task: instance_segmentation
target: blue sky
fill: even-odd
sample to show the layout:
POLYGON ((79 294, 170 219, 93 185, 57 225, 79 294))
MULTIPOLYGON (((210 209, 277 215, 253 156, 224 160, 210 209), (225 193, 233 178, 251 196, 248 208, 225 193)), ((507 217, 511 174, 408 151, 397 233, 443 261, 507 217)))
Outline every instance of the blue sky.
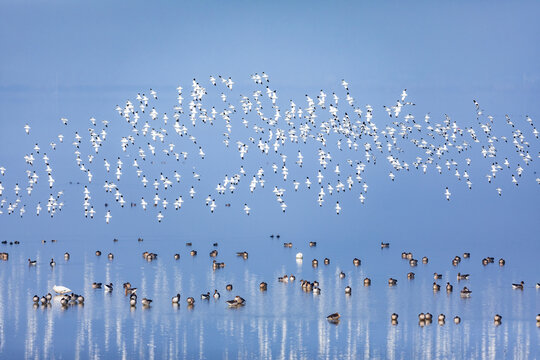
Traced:
MULTIPOLYGON (((510 3, 493 1, 437 3, 371 2, 250 2, 115 2, 98 1, 93 3, 1 1, 0 6, 0 136, 0 162, 24 175, 22 155, 30 150, 34 140, 23 139, 22 126, 29 121, 43 142, 56 134, 62 115, 84 125, 89 117, 115 118, 114 106, 151 87, 174 100, 174 90, 179 83, 188 88, 193 77, 206 81, 209 75, 225 75, 233 78, 240 93, 251 86, 249 74, 265 71, 282 99, 304 99, 304 94, 339 89, 342 77, 351 84, 351 92, 360 104, 373 104, 383 116, 382 104, 393 104, 405 87, 416 104, 417 117, 429 112, 441 122, 444 112, 466 125, 474 120, 473 98, 488 112, 502 118, 507 113, 522 120, 526 113, 539 120, 540 69, 538 65, 540 25, 537 20, 540 3, 532 1, 510 3)), ((490 191, 476 186, 475 191, 454 197, 451 207, 443 200, 441 188, 445 181, 411 175, 399 184, 390 184, 382 169, 372 181, 385 185, 378 191, 374 185, 370 208, 347 212, 338 220, 309 206, 292 208, 285 219, 276 208, 253 215, 249 227, 232 215, 217 215, 212 221, 223 226, 231 226, 240 232, 259 226, 262 232, 280 228, 295 234, 341 233, 354 235, 366 231, 381 237, 436 233, 449 222, 463 225, 457 234, 478 236, 518 232, 525 236, 534 236, 534 221, 538 219, 538 191, 533 182, 499 199, 490 191), (414 227, 416 221, 425 225, 414 227)), ((194 232, 207 229, 208 214, 185 215, 194 232)), ((41 221, 51 234, 63 223, 61 218, 41 221)), ((151 228, 166 232, 176 228, 173 223, 151 228)), ((126 218, 117 222, 116 232, 131 219, 126 218)), ((0 221, 29 222, 33 219, 14 220, 3 217, 0 221)))

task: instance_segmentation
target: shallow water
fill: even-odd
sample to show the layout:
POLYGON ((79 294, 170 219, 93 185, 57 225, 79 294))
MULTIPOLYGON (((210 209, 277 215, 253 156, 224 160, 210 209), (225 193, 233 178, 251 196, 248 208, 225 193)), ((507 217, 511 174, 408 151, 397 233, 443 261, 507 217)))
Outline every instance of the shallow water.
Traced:
POLYGON ((502 268, 497 263, 501 253, 483 253, 486 248, 457 241, 444 247, 426 244, 418 240, 395 240, 388 249, 381 249, 377 241, 340 238, 306 239, 264 236, 219 238, 217 260, 227 263, 224 269, 212 270, 210 253, 216 240, 211 238, 145 237, 141 243, 135 238, 96 238, 81 235, 43 243, 35 238, 21 239, 21 245, 2 245, 2 251, 9 251, 9 260, 0 262, 0 357, 5 358, 277 358, 446 358, 456 356, 466 358, 537 358, 540 333, 534 316, 540 312, 539 291, 534 285, 539 272, 533 254, 510 254, 502 268), (32 296, 50 293, 54 284, 64 285, 85 296, 84 306, 76 305, 63 309, 56 297, 50 306, 32 307, 32 296), (131 309, 121 284, 127 281, 138 288, 138 305, 131 309), (303 292, 299 279, 318 280, 322 291, 321 295, 303 292), (429 262, 413 268, 401 256, 402 251, 412 251, 416 259, 429 256, 429 262), (239 295, 246 299, 246 306, 235 309, 228 308, 225 301, 239 295), (430 312, 435 316, 432 324, 420 327, 417 314, 421 312, 430 312), (433 293, 433 272, 443 273, 442 291, 433 293), (199 295, 216 289, 222 294, 220 300, 202 301, 199 295), (112 294, 91 287, 94 281, 115 284, 112 294), (471 259, 463 259, 457 267, 452 266, 451 258, 470 250, 471 259), (325 316, 336 311, 342 315, 339 324, 328 323, 325 316), (143 251, 157 252, 158 258, 150 263, 141 257, 143 251), (473 291, 471 298, 461 298, 458 291, 466 285, 473 291), (285 274, 294 274, 297 281, 286 283, 276 281, 285 274), (173 307, 170 298, 178 292, 182 295, 179 307, 173 307), (513 290, 510 283, 525 280, 525 290, 513 290), (471 274, 470 280, 457 282, 457 271, 471 274), (154 299, 151 308, 144 308, 139 301, 144 297, 154 299), (481 265, 484 256, 496 256, 495 264, 481 265), (28 254, 34 254, 38 266, 28 267, 28 254), (446 324, 439 325, 435 317, 442 312, 446 315, 446 324), (189 295, 196 298, 195 306, 189 309, 185 300, 189 295), (236 256, 236 251, 249 251, 249 258, 245 260, 236 256), (448 295, 444 289, 447 280, 454 285, 454 291, 448 295), (398 279, 398 285, 390 288, 387 283, 389 276, 398 279), (398 325, 391 325, 390 314, 399 313, 398 325), (503 318, 501 325, 495 326, 493 318, 498 312, 503 318), (260 281, 268 282, 268 292, 260 292, 260 281), (361 266, 355 267, 351 261, 355 256, 362 260, 361 266), (370 287, 362 286, 365 276, 373 279, 370 287), (297 262, 294 255, 300 250, 305 260, 297 262), (406 280, 408 271, 416 272, 415 280, 406 280), (343 289, 349 284, 353 295, 346 296, 343 289), (58 264, 52 269, 48 263, 53 256, 58 264), (285 241, 293 241, 293 248, 282 247, 285 241), (313 268, 310 261, 316 257, 320 266, 313 268), (309 240, 317 240, 317 247, 308 247, 309 240), (231 292, 224 290, 227 283, 234 284, 231 292), (71 254, 69 261, 63 259, 65 250, 71 254), (458 326, 453 319, 458 314, 462 320, 458 326), (198 250, 197 256, 189 256, 190 249, 198 250), (109 252, 114 253, 114 260, 106 259, 109 252), (347 275, 343 280, 338 277, 341 270, 347 275), (173 253, 180 253, 180 260, 174 260, 173 253), (330 265, 322 264, 325 257, 330 259, 330 265), (100 258, 94 254, 97 249, 102 251, 100 258), (188 240, 193 242, 192 248, 185 245, 188 240))

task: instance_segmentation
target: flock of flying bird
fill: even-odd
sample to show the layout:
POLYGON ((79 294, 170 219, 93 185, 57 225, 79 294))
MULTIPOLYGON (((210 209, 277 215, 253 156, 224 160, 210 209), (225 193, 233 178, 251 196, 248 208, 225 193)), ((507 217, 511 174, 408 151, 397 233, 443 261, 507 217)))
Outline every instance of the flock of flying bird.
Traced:
MULTIPOLYGON (((539 133, 530 116, 514 121, 507 114, 502 125, 512 132, 510 136, 497 136, 493 129, 499 122, 492 116, 486 115, 475 100, 475 125, 461 126, 446 114, 441 122, 434 122, 428 112, 419 119, 409 112, 416 104, 407 101, 408 93, 405 89, 394 104, 384 107, 385 113, 378 126, 374 120, 375 111, 371 105, 359 106, 351 95, 348 82, 342 81, 342 92, 327 94, 322 90, 315 96, 306 95, 302 106, 291 99, 286 107, 278 106, 278 91, 272 88, 268 75, 264 73, 250 76, 256 89, 249 95, 235 96, 233 79, 219 76, 200 83, 194 79, 187 95, 181 85, 177 88, 176 103, 169 112, 157 111, 158 93, 153 89, 115 107, 119 118, 113 122, 91 119, 87 134, 71 127, 71 122, 62 117, 61 122, 69 134, 61 134, 47 144, 37 140, 24 157, 27 167, 25 184, 17 181, 11 191, 2 179, 9 170, 0 165, 0 213, 24 215, 29 207, 38 216, 45 210, 52 217, 64 207, 64 189, 58 189, 60 175, 53 171, 52 163, 55 150, 72 148, 75 166, 84 174, 84 182, 81 186, 84 214, 87 218, 102 217, 108 223, 119 208, 139 206, 145 211, 153 208, 157 221, 161 222, 169 208, 179 210, 187 199, 199 199, 201 176, 196 167, 187 169, 182 164, 189 159, 198 165, 208 160, 202 143, 210 141, 204 135, 196 137, 198 131, 210 133, 206 127, 221 128, 223 148, 238 155, 242 165, 213 181, 215 186, 201 202, 213 213, 222 202, 225 208, 232 205, 223 195, 233 193, 242 185, 252 193, 266 187, 271 189, 281 211, 287 211, 286 192, 309 191, 314 193, 313 200, 320 206, 330 201, 338 215, 343 210, 339 199, 329 200, 347 194, 357 197, 361 204, 365 203, 369 186, 364 177, 368 168, 382 162, 389 166, 388 178, 393 182, 403 173, 416 170, 421 173, 433 172, 449 174, 469 189, 473 186, 472 164, 477 161, 491 162, 481 181, 491 184, 500 197, 504 186, 518 186, 527 173, 537 174, 534 170, 525 171, 540 153, 533 153, 530 141, 537 141, 539 133), (96 182, 117 205, 114 209, 108 203, 101 214, 91 199, 96 182), (46 200, 30 203, 32 192, 43 176, 51 190, 46 200), (133 174, 146 196, 129 195, 130 185, 123 187, 124 177, 133 174), (111 141, 112 124, 120 126, 121 121, 125 123, 120 137, 111 141), (171 159, 179 165, 169 174, 158 166, 171 159), (205 105, 211 89, 220 94, 216 105, 205 105), (103 155, 104 144, 112 142, 119 153, 103 155), (188 184, 183 192, 177 191, 177 183, 188 184), (248 157, 260 157, 260 161, 249 161, 248 157), (44 172, 36 165, 43 162, 44 172)), ((451 185, 444 187, 443 199, 451 200, 451 185)), ((241 207, 247 216, 253 211, 247 201, 241 207)), ((27 123, 23 129, 28 136, 33 136, 32 127, 27 123)), ((540 185, 540 176, 534 179, 540 185)))

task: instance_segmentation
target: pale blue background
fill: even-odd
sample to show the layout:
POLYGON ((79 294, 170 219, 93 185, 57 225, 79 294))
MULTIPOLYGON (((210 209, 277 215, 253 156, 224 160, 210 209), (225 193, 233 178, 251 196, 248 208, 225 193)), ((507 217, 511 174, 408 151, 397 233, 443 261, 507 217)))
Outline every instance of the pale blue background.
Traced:
MULTIPOLYGON (((152 356, 155 337, 157 355, 211 357, 224 347, 234 357, 324 356, 445 357, 450 352, 468 357, 535 356, 538 340, 533 316, 539 311, 538 291, 532 288, 538 280, 539 224, 538 143, 524 117, 528 115, 540 126, 539 1, 370 2, 271 1, 134 2, 0 1, 0 165, 9 169, 2 180, 8 200, 17 181, 25 189, 24 157, 38 141, 43 150, 61 131, 67 139, 55 152, 47 149, 57 182, 54 191, 64 190, 65 209, 54 218, 33 215, 36 201, 46 202, 49 192, 41 160, 35 160, 40 182, 29 200, 25 217, 0 215, 0 240, 21 240, 22 246, 1 247, 10 253, 10 261, 0 263, 0 277, 6 288, 0 295, 1 354, 21 357, 23 346, 27 356, 103 357, 152 356), (121 209, 103 194, 103 155, 112 163, 120 154, 119 139, 129 131, 113 109, 152 87, 158 91, 160 111, 172 111, 177 85, 183 85, 185 102, 194 76, 210 90, 209 75, 231 76, 235 80, 234 95, 250 94, 255 87, 248 75, 263 71, 270 75, 272 88, 277 89, 282 111, 291 98, 302 107, 307 93, 314 99, 320 89, 339 92, 344 104, 341 79, 346 78, 358 106, 373 105, 379 130, 388 122, 382 105, 393 105, 405 87, 416 106, 411 110, 419 121, 429 111, 433 122, 442 122, 446 113, 463 126, 477 127, 473 98, 495 119, 494 136, 512 135, 503 118, 506 113, 525 134, 534 161, 526 168, 518 188, 510 184, 510 169, 501 173, 502 198, 484 179, 492 159, 481 159, 478 145, 471 151, 473 191, 451 174, 437 175, 432 167, 425 176, 418 169, 398 176, 393 184, 388 178, 389 164, 382 158, 364 174, 370 187, 364 207, 358 202, 358 189, 339 198, 344 211, 337 217, 333 208, 336 198, 327 196, 322 210, 315 203, 317 189, 286 194, 287 214, 282 214, 270 190, 282 179, 268 174, 275 157, 264 159, 251 150, 243 165, 255 169, 264 165, 268 176, 266 190, 250 196, 245 179, 234 197, 219 198, 216 213, 211 215, 202 201, 221 179, 243 164, 233 149, 224 152, 221 142, 222 124, 205 133, 205 126, 195 131, 208 156, 203 162, 193 158, 179 168, 187 180, 194 165, 203 177, 195 201, 188 200, 187 185, 180 187, 185 201, 181 214, 169 209, 162 224, 157 223, 154 210, 121 209), (110 121, 109 139, 93 165, 92 201, 98 213, 92 222, 82 216, 82 187, 68 184, 87 179, 75 165, 71 143, 76 130, 88 141, 89 117, 110 121), (177 313, 168 306, 176 290, 189 297, 219 287, 225 300, 224 284, 231 281, 249 303, 241 312, 228 312, 223 303, 199 304, 187 316, 184 302, 177 313), (61 311, 56 303, 51 310, 31 308, 31 295, 47 293, 55 282, 68 284, 88 298, 86 307, 61 311), (155 298, 154 310, 130 312, 120 291, 107 298, 89 288, 92 281, 113 281, 117 287, 128 279, 140 288, 140 295, 155 298), (432 272, 441 272, 455 284, 455 271, 471 272, 472 301, 460 299, 458 294, 431 294, 432 272), (322 281, 324 293, 318 301, 301 292, 297 283, 282 286, 274 280, 287 272, 322 281), (420 310, 463 316, 462 326, 419 328, 415 317, 420 310), (430 265, 418 266, 415 282, 404 280, 410 267, 399 259, 402 250, 430 256, 430 265), (207 255, 213 241, 220 241, 220 260, 228 262, 224 272, 212 273, 207 255), (480 267, 483 256, 505 257, 508 266, 480 267), (341 324, 331 328, 323 318, 337 309, 345 314, 341 324), (450 258, 469 250, 473 258, 451 269, 450 258), (139 256, 144 249, 160 253, 159 261, 147 264, 139 256), (333 259, 329 267, 310 268, 311 257, 333 259), (274 232, 295 244, 292 250, 267 237, 274 232), (188 257, 184 241, 193 241, 200 254, 196 259, 188 257), (112 203, 112 223, 105 226, 103 202, 112 203), (92 255, 97 248, 116 255, 114 262, 92 255), (392 328, 387 320, 393 311, 400 312, 400 325, 392 328), (268 297, 261 296, 256 285, 261 281, 269 281, 268 297), (528 287, 524 292, 511 290, 510 283, 524 280, 528 287), (495 312, 503 313, 503 325, 496 329, 491 321, 495 312), (304 251, 307 261, 298 266, 293 259, 295 251, 304 251), (399 286, 391 290, 384 283, 390 275, 399 278, 399 286), (342 296, 345 283, 353 285, 351 302, 342 296), (232 331, 236 327, 252 329, 242 340, 232 331), (234 251, 249 250, 248 262, 235 258, 234 251), (362 287, 364 276, 374 277, 372 291, 362 287), (364 265, 353 269, 351 257, 360 256, 364 265), (26 268, 27 257, 39 260, 37 268, 26 268), (391 241, 391 249, 379 251, 379 241, 391 241), (253 209, 249 218, 241 211, 244 201, 253 209), (444 200, 444 186, 451 187, 452 201, 444 200), (347 281, 336 282, 340 270, 347 271, 347 281), (53 271, 47 263, 52 256, 60 263, 53 271), (61 261, 64 251, 72 252, 70 263, 61 261), (58 244, 40 244, 40 239, 58 239, 58 244), (32 126, 30 137, 23 133, 26 122, 32 126), (183 254, 180 262, 172 261, 175 251, 183 254), (306 246, 311 239, 320 243, 316 249, 306 246), (58 118, 67 117, 71 123, 65 128, 58 118), (234 205, 228 211, 223 205, 227 200, 234 205), (174 328, 177 339, 167 342, 174 328)), ((288 148, 290 179, 315 179, 314 144, 305 148, 306 166, 301 171, 293 164, 296 147, 288 148)), ((142 191, 127 160, 121 186, 127 201, 139 201, 142 191)), ((507 155, 514 169, 520 158, 511 145, 497 144, 500 164, 507 155)), ((335 161, 363 157, 361 152, 336 154, 335 161)), ((407 146, 403 159, 411 163, 419 152, 407 146)), ((218 104, 219 89, 204 102, 218 104)), ((162 168, 170 173, 179 165, 168 162, 162 168)), ((237 121, 232 134, 243 136, 237 121)))

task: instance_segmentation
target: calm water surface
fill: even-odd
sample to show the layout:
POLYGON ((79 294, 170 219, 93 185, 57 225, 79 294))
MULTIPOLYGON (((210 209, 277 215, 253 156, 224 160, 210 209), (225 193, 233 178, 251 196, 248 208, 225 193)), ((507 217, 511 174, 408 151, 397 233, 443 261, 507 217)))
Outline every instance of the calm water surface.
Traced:
POLYGON ((9 252, 9 260, 0 262, 0 358, 292 358, 535 358, 539 357, 540 331, 534 318, 540 311, 540 290, 534 289, 539 273, 535 254, 528 252, 518 256, 506 257, 506 266, 500 267, 497 262, 505 253, 499 249, 486 253, 486 247, 456 242, 444 246, 403 239, 392 242, 390 249, 381 249, 378 241, 365 238, 306 239, 255 235, 249 238, 145 238, 141 243, 135 238, 98 238, 80 235, 68 238, 59 238, 56 243, 35 238, 21 239, 21 245, 2 245, 1 250, 9 252), (86 298, 84 306, 76 305, 63 309, 55 297, 50 307, 32 307, 32 296, 50 293, 55 284, 65 285, 86 298), (121 286, 127 280, 136 288, 139 299, 137 308, 131 308, 121 286), (447 280, 454 285, 454 293, 432 292, 433 272, 443 273, 443 279, 438 281, 443 290, 447 280), (322 292, 319 296, 301 290, 299 279, 319 280, 322 292), (427 255, 430 262, 413 268, 401 256, 401 251, 411 251, 418 260, 427 255), (218 260, 227 263, 224 269, 212 271, 210 252, 217 240, 218 260), (235 309, 228 308, 225 301, 240 295, 246 299, 246 306, 235 309), (434 314, 434 323, 422 327, 417 320, 420 311, 434 314), (222 294, 220 300, 202 301, 199 295, 216 289, 222 294), (116 285, 112 294, 91 287, 94 281, 116 285), (472 258, 464 260, 456 267, 451 266, 451 258, 470 250, 472 258), (338 325, 329 323, 325 316, 338 311, 342 316, 338 325), (141 255, 145 250, 157 253, 158 259, 148 263, 141 255), (279 283, 277 277, 293 273, 297 278, 295 282, 279 283), (458 291, 466 284, 473 292, 469 299, 461 298, 458 291), (487 255, 496 257, 496 263, 484 267, 480 260, 487 255), (458 282, 455 277, 458 271, 471 274, 470 280, 458 282), (172 307, 171 297, 179 291, 182 297, 179 307, 172 307), (512 290, 511 283, 525 280, 525 290, 512 290), (152 307, 144 309, 140 301, 144 296, 153 299, 152 307), (496 327, 492 319, 496 313, 503 315, 502 325, 496 327), (436 315, 444 313, 447 319, 444 325, 437 324, 436 315), (249 251, 249 258, 245 260, 236 256, 236 251, 249 251), (196 298, 195 306, 189 309, 186 302, 188 295, 196 298), (398 325, 391 325, 390 314, 399 313, 398 325), (388 287, 388 277, 398 278, 398 286, 388 287), (268 282, 268 292, 260 292, 260 281, 268 282), (295 255, 299 251, 304 253, 304 262, 296 262, 295 255), (363 287, 364 277, 372 278, 372 287, 363 287), (352 266, 353 257, 362 259, 361 267, 352 266), (27 258, 37 259, 37 266, 29 268, 27 258), (407 280, 406 274, 410 271, 417 273, 415 280, 407 280), (352 286, 352 296, 346 296, 344 290, 347 285, 352 286), (285 241, 293 242, 293 249, 282 247, 285 241), (455 325, 452 318, 458 314, 462 324, 455 325), (315 257, 320 263, 316 269, 310 265, 315 257), (188 254, 192 248, 199 252, 194 258, 188 254), (224 290, 227 283, 234 284, 231 292, 224 290), (67 250, 72 256, 65 262, 63 255, 67 250), (58 262, 52 269, 49 262, 52 257, 58 262), (109 252, 114 253, 114 261, 106 259, 109 252), (311 240, 317 241, 317 247, 308 247, 311 240), (347 275, 343 280, 338 277, 341 270, 347 275), (174 260, 173 253, 180 253, 180 260, 174 260), (325 257, 330 259, 330 265, 322 264, 325 257), (103 253, 101 257, 94 255, 98 248, 103 253), (193 247, 186 246, 186 241, 192 241, 193 247))

